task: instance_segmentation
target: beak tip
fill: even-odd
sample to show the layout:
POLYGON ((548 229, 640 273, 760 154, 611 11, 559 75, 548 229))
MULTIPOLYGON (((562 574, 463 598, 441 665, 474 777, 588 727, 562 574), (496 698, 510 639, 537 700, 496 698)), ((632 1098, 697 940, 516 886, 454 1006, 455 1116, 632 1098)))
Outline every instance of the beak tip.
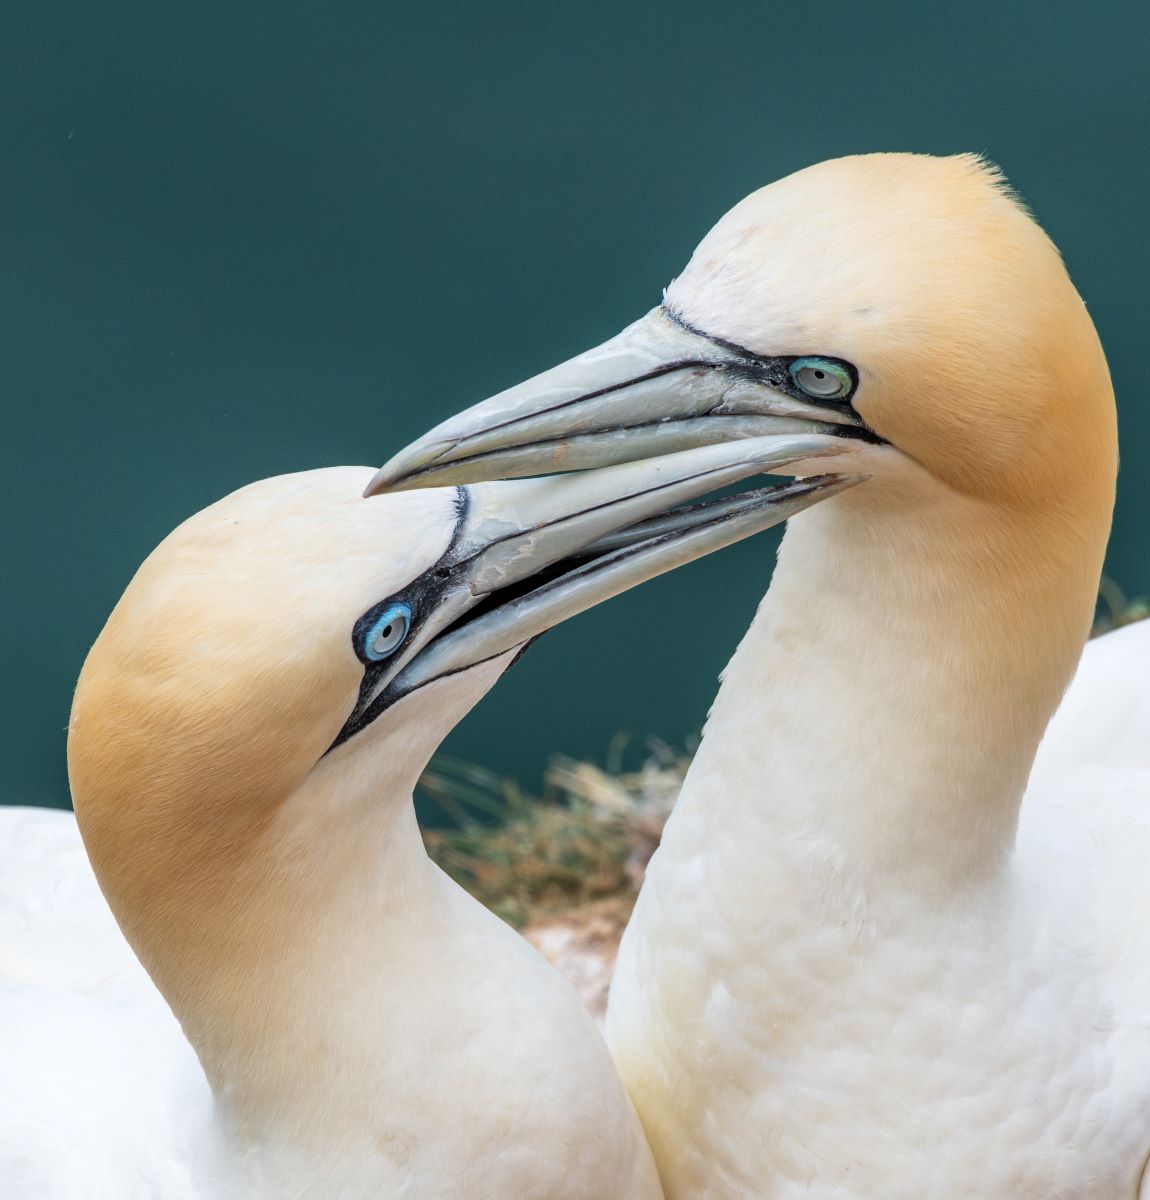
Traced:
POLYGON ((390 474, 385 468, 380 468, 372 477, 362 493, 362 498, 368 498, 385 493, 389 485, 393 481, 390 474))
POLYGON ((410 445, 389 460, 372 476, 363 493, 364 498, 420 486, 416 477, 434 464, 456 444, 455 440, 431 439, 424 438, 410 445))
POLYGON ((413 479, 414 471, 402 465, 390 462, 376 471, 364 490, 362 498, 366 498, 409 489, 417 485, 413 479))

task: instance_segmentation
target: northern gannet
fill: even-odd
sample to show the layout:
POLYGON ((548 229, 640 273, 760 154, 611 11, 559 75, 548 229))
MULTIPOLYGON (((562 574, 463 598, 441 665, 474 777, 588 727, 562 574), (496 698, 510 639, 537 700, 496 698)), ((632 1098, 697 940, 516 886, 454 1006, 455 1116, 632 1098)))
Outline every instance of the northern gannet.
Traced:
POLYGON ((1096 641, 1066 704, 1088 723, 1056 721, 1041 756, 1035 753, 1078 663, 1090 627, 1114 498, 1117 446, 1112 386, 1097 334, 1055 248, 993 169, 971 156, 870 155, 822 163, 755 192, 717 222, 655 310, 607 344, 448 421, 383 468, 372 489, 529 473, 542 465, 582 467, 818 420, 840 457, 792 470, 847 470, 870 478, 789 523, 767 596, 723 677, 704 737, 625 935, 608 1006, 608 1041, 651 1141, 669 1200, 768 1197, 1016 1199, 1150 1197, 1150 737, 1120 712, 1129 695, 1147 712, 1150 624, 1096 641))
POLYGON ((69 769, 77 815, 3 809, 0 830, 0 1191, 5 1200, 237 1200, 250 1197, 655 1200, 661 1193, 644 1137, 600 1035, 571 988, 527 943, 442 874, 425 855, 410 796, 437 744, 535 635, 619 591, 767 526, 842 484, 828 479, 675 509, 678 505, 806 452, 808 439, 715 447, 579 476, 361 499, 368 470, 339 467, 262 481, 242 489, 185 522, 143 563, 89 654, 77 687, 69 735, 69 769))

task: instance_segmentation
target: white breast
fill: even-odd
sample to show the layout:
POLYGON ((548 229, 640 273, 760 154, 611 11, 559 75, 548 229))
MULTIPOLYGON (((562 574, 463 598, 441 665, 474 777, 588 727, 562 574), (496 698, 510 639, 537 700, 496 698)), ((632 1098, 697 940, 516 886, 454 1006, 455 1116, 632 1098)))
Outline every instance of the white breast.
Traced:
POLYGON ((1036 766, 1070 761, 1131 768, 1150 768, 1150 620, 1143 620, 1095 639, 1086 645, 1077 673, 1049 727, 1039 752, 1036 766))
POLYGON ((372 1005, 356 1021, 375 1055, 360 1058, 360 1075, 344 1081, 347 1092, 374 1094, 386 1119, 377 1145, 365 1152, 360 1140, 304 1152, 290 1139, 243 1149, 221 1125, 201 1066, 175 1019, 121 935, 93 875, 71 813, 8 807, 0 810, 0 1182, 2 1200, 279 1200, 295 1196, 342 1200, 452 1200, 468 1178, 467 1198, 535 1195, 583 1200, 619 1186, 628 1200, 654 1200, 659 1193, 650 1156, 601 1039, 574 992, 519 936, 443 877, 440 911, 444 935, 403 962, 404 983, 387 1008, 372 1005))
POLYGON ((211 1097, 198 1063, 177 1022, 128 947, 98 889, 71 813, 47 810, 0 808, 0 1177, 9 1200, 141 1200, 158 1195, 171 1200, 204 1196, 193 1179, 192 1163, 204 1163, 211 1097))
POLYGON ((962 904, 931 909, 913 895, 870 890, 826 848, 771 829, 760 845, 755 828, 723 829, 713 816, 722 801, 705 778, 693 780, 692 804, 674 813, 622 946, 608 1014, 608 1038, 652 1142, 670 1200, 813 1197, 857 1200, 968 1197, 1097 1200, 1137 1195, 1150 1146, 1150 981, 1150 767, 1144 713, 1150 713, 1149 624, 1094 642, 1040 755, 1022 810, 1017 845, 1008 872, 970 890, 962 904))

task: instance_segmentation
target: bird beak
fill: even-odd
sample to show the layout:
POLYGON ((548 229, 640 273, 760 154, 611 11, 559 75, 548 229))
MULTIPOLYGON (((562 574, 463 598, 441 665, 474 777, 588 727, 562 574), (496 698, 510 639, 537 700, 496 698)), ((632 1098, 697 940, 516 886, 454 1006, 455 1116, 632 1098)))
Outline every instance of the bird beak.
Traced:
POLYGON ((860 431, 863 423, 847 405, 815 402, 796 396, 782 360, 765 358, 690 329, 663 307, 658 307, 606 343, 452 417, 393 457, 371 480, 365 495, 407 488, 571 471, 649 458, 699 446, 770 435, 860 431))
POLYGON ((723 443, 648 460, 558 477, 487 483, 460 489, 460 514, 454 540, 446 555, 413 585, 413 606, 423 612, 416 632, 394 661, 365 679, 358 703, 335 744, 351 736, 397 700, 428 683, 519 648, 554 625, 640 583, 767 528, 858 481, 846 475, 810 477, 702 503, 692 503, 708 493, 796 462, 836 455, 848 447, 836 439, 810 434, 723 443))

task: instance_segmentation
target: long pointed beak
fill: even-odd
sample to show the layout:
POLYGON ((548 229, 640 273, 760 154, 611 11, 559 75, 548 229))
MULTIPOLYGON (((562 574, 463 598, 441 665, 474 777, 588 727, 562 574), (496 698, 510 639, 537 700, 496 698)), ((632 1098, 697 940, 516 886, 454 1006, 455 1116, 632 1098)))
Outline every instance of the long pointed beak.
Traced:
POLYGON ((654 457, 698 446, 769 435, 838 432, 863 424, 848 406, 814 403, 797 395, 781 360, 764 358, 691 330, 660 306, 604 344, 450 418, 391 459, 371 480, 365 495, 397 489, 564 472, 654 457))
POLYGON ((417 585, 420 626, 401 653, 367 683, 339 741, 346 739, 402 696, 427 683, 524 645, 552 626, 635 585, 769 527, 857 481, 849 476, 807 478, 705 503, 693 503, 710 492, 797 462, 835 456, 847 448, 836 438, 808 434, 724 443, 658 458, 559 477, 486 483, 460 489, 462 510, 452 547, 417 585))
POLYGON ((670 522, 668 529, 645 536, 618 536, 604 541, 605 551, 572 563, 571 569, 545 581, 523 595, 514 596, 451 628, 399 675, 395 684, 406 691, 526 645, 554 626, 644 582, 764 530, 860 481, 851 476, 818 476, 748 493, 737 502, 722 500, 700 504, 670 522))
POLYGON ((702 496, 760 474, 769 474, 797 461, 835 456, 847 448, 835 439, 816 434, 800 434, 707 446, 651 459, 564 475, 467 486, 468 511, 456 538, 454 555, 465 563, 466 585, 473 595, 484 595, 528 580, 559 561, 576 557, 597 543, 641 523, 657 519, 702 496))

